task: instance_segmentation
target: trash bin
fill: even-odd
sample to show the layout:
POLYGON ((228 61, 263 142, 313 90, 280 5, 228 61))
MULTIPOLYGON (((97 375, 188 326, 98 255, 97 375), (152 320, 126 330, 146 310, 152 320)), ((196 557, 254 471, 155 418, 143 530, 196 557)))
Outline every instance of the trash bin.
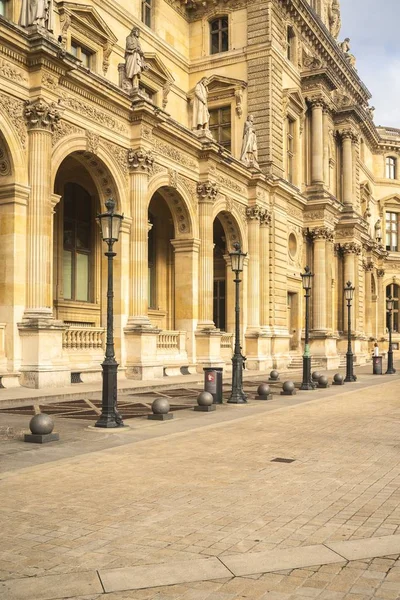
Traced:
POLYGON ((382 375, 382 356, 373 356, 373 374, 376 375, 382 375))
POLYGON ((210 392, 213 397, 213 404, 222 404, 223 402, 222 388, 223 376, 223 368, 212 367, 210 368, 204 368, 204 391, 210 392))

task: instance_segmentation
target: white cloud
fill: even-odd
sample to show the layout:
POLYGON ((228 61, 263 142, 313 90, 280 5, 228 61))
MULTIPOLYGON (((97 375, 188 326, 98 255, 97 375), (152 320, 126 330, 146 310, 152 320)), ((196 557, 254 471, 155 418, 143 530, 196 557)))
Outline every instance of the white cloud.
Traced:
POLYGON ((400 44, 398 40, 399 34, 400 10, 400 0, 341 0, 342 18, 342 27, 340 38, 349 37, 351 41, 351 51, 357 58, 357 70, 364 83, 372 94, 372 98, 370 104, 376 107, 375 123, 400 128, 400 112, 398 108, 398 100, 400 92, 400 44))

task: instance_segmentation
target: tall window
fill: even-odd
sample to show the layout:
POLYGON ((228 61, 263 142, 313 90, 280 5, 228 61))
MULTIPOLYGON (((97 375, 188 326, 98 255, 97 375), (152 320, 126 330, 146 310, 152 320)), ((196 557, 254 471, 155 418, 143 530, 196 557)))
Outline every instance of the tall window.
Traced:
POLYGON ((295 125, 295 121, 288 117, 287 122, 287 175, 289 183, 293 183, 294 175, 294 143, 295 125))
POLYGON ((396 163, 396 159, 393 157, 387 157, 386 160, 386 178, 391 179, 396 179, 396 167, 397 167, 396 163))
POLYGON ((210 110, 210 118, 209 127, 215 140, 229 151, 231 150, 231 106, 210 110))
POLYGON ((229 40, 228 31, 228 17, 226 16, 215 19, 210 22, 210 50, 211 54, 214 54, 222 52, 228 51, 229 40))
POLYGON ((287 57, 289 61, 294 62, 295 60, 295 35, 294 30, 292 26, 288 26, 287 29, 287 45, 286 43, 287 51, 287 57))
POLYGON ((398 239, 399 217, 399 213, 387 212, 386 215, 386 250, 391 251, 398 251, 398 239))
MULTIPOLYGON (((392 332, 399 332, 399 285, 393 283, 386 287, 386 297, 392 297, 394 301, 394 305, 392 313, 392 332)), ((387 316, 386 320, 387 328, 389 328, 389 315, 387 311, 387 316)))
POLYGON ((151 27, 152 0, 142 0, 142 14, 141 18, 143 23, 149 27, 151 27))
POLYGON ((85 189, 74 183, 67 183, 64 189, 63 252, 63 298, 71 300, 85 302, 91 301, 91 279, 93 248, 93 232, 92 228, 93 214, 93 204, 92 199, 85 189))

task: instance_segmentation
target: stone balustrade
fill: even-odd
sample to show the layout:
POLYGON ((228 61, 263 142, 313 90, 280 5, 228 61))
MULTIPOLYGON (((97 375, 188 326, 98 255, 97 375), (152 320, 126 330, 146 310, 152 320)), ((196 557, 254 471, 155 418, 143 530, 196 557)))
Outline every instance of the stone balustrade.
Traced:
POLYGON ((79 326, 70 326, 63 334, 63 348, 67 350, 72 350, 76 349, 79 350, 104 349, 104 337, 105 329, 89 326, 81 325, 79 326))

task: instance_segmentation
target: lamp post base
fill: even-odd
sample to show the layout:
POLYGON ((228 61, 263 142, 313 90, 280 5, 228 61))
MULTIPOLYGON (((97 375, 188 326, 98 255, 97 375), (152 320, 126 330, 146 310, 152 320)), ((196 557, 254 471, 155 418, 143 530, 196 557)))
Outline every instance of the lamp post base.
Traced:
POLYGON ((102 412, 99 420, 95 423, 95 427, 104 428, 118 428, 125 427, 121 416, 117 409, 117 375, 118 363, 112 358, 106 358, 102 364, 103 374, 102 399, 102 412))
POLYGON ((301 385, 299 389, 307 391, 308 390, 316 390, 316 384, 312 381, 311 374, 311 356, 303 356, 303 377, 301 385))
POLYGON ((388 362, 387 371, 384 373, 388 375, 397 373, 396 372, 396 370, 393 365, 393 351, 389 351, 388 354, 388 362))
POLYGON ((347 353, 346 356, 346 375, 344 381, 347 382, 357 382, 357 378, 355 374, 354 376, 353 365, 353 354, 351 353, 347 353))
POLYGON ((239 404, 243 404, 247 403, 247 397, 244 393, 243 388, 243 356, 240 354, 235 354, 232 359, 232 392, 230 397, 227 403, 239 404))

